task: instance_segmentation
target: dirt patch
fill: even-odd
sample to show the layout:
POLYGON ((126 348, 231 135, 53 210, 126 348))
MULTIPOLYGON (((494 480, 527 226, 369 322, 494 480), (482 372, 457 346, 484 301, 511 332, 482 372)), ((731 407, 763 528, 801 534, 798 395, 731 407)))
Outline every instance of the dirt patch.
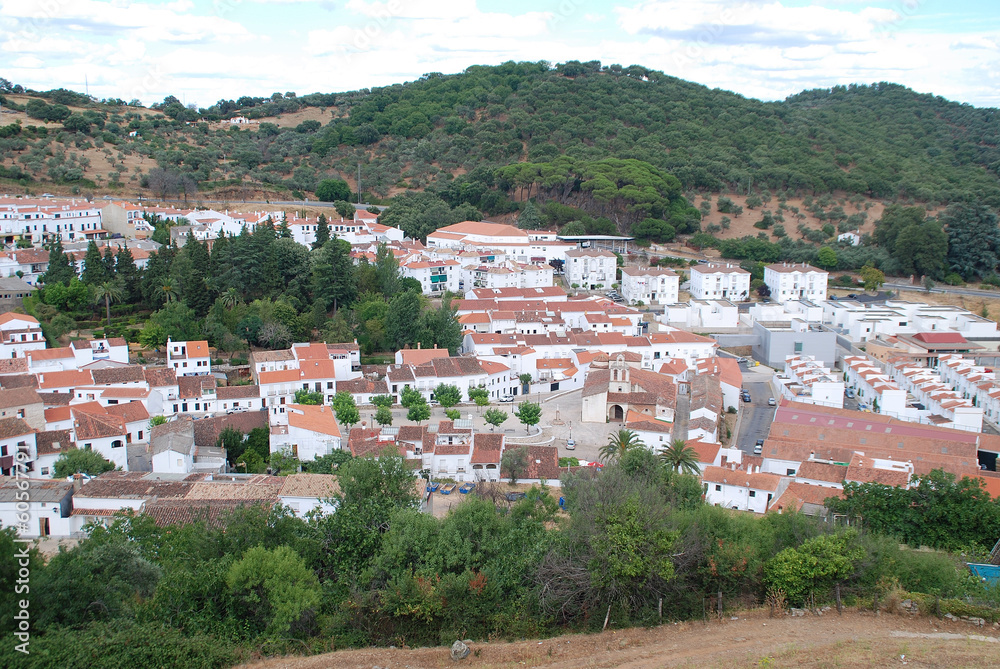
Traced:
POLYGON ((762 611, 740 614, 737 620, 669 624, 649 629, 627 629, 592 635, 567 635, 544 640, 529 640, 507 643, 471 643, 472 655, 460 662, 450 661, 448 648, 346 650, 312 657, 291 657, 272 659, 245 665, 257 669, 371 669, 375 666, 387 669, 434 669, 465 666, 471 669, 496 669, 521 666, 557 669, 604 668, 652 669, 662 667, 838 667, 863 668, 905 664, 920 667, 996 667, 997 645, 969 638, 970 634, 997 638, 998 631, 932 619, 850 612, 841 617, 834 612, 821 616, 770 618, 762 611), (893 636, 897 633, 933 635, 944 631, 961 636, 957 638, 893 636))

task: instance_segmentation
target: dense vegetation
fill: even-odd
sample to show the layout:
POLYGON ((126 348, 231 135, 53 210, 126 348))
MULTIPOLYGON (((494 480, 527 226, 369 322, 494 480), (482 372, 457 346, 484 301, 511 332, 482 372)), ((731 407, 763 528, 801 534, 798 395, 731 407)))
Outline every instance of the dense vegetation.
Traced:
MULTIPOLYGON (((890 524, 886 535, 841 528, 791 512, 758 517, 704 505, 699 482, 641 448, 627 448, 601 472, 568 476, 563 489, 568 514, 560 513, 554 497, 537 487, 516 503, 506 500, 504 486, 471 495, 442 520, 418 511, 413 475, 399 456, 345 460, 336 471, 341 489, 335 514, 301 520, 282 510, 249 509, 232 515, 225 530, 202 523, 158 528, 148 516, 120 516, 107 527, 92 527, 90 538, 44 563, 35 553, 31 565, 31 656, 18 658, 17 666, 214 667, 229 665, 252 653, 319 652, 347 646, 448 644, 457 638, 506 638, 600 629, 608 612, 613 626, 656 624, 663 621, 703 617, 707 600, 722 592, 728 608, 783 600, 792 605, 828 602, 838 585, 847 605, 867 603, 901 590, 943 597, 942 607, 996 618, 1000 593, 985 589, 949 554, 901 549, 890 524)), ((9 635, 14 607, 15 552, 9 530, 0 534, 0 628, 9 635)), ((955 529, 972 515, 997 511, 962 495, 923 523, 926 532, 955 529)), ((12 643, 3 648, 4 666, 14 666, 12 643)))
MULTIPOLYGON (((578 162, 633 158, 674 176, 685 191, 843 193, 944 204, 965 200, 1000 206, 1000 125, 993 110, 962 105, 887 83, 807 91, 780 102, 766 103, 677 79, 643 67, 571 62, 559 65, 513 62, 494 67, 474 66, 457 75, 428 74, 414 82, 345 93, 297 96, 294 92, 226 100, 199 110, 186 108, 172 95, 156 106, 155 117, 121 100, 95 101, 72 91, 33 92, 25 111, 32 117, 62 123, 63 130, 10 130, 0 149, 32 178, 79 179, 66 148, 88 146, 151 158, 159 167, 185 174, 205 186, 244 180, 305 192, 314 190, 324 176, 352 177, 359 162, 362 166, 362 183, 376 195, 387 196, 392 186, 445 188, 457 173, 523 162, 545 163, 563 156, 578 162), (265 119, 314 107, 330 114, 329 121, 308 120, 292 127, 281 127, 265 119), (248 130, 215 127, 210 123, 239 115, 263 121, 248 130), (67 105, 86 107, 86 112, 71 112, 67 105)), ((25 92, 3 79, 0 93, 25 92)), ((126 174, 116 172, 106 178, 117 184, 126 174)))
MULTIPOLYGON (((292 240, 283 221, 276 226, 260 224, 254 232, 215 240, 209 253, 208 244, 189 238, 181 248, 172 243, 151 254, 144 272, 138 269, 128 248, 112 255, 109 246, 104 255, 91 243, 79 278, 57 240, 51 247, 49 271, 44 276, 45 287, 25 303, 26 309, 41 321, 49 340, 57 339, 97 313, 109 315, 106 332, 156 349, 169 338, 180 340, 205 338, 221 351, 233 351, 256 345, 271 348, 287 348, 291 343, 321 339, 328 342, 350 342, 356 338, 365 352, 397 350, 408 345, 439 346, 455 353, 461 342, 461 331, 447 298, 435 304, 423 296, 416 280, 400 278, 398 264, 392 253, 380 246, 375 262, 352 263, 349 243, 334 238, 312 250, 292 240)), ((168 223, 156 220, 156 234, 163 242, 169 239, 168 223)))

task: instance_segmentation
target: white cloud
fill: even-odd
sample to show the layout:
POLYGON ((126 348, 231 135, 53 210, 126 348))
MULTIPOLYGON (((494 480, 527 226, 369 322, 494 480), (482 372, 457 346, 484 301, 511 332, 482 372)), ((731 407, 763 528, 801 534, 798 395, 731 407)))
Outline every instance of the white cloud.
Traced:
POLYGON ((14 21, 18 29, 40 35, 53 33, 65 30, 94 37, 125 34, 134 39, 175 42, 193 42, 211 40, 227 41, 250 36, 248 32, 240 23, 217 16, 203 16, 186 13, 176 5, 151 5, 127 2, 109 2, 97 0, 0 0, 0 17, 14 21))

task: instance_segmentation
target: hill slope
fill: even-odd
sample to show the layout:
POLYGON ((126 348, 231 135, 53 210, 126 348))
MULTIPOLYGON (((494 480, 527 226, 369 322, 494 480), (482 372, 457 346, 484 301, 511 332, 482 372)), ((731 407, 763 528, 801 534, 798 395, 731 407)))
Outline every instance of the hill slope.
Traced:
MULTIPOLYGON (((65 180, 65 171, 53 170, 47 158, 72 160, 72 155, 92 149, 112 154, 109 165, 125 164, 135 154, 148 158, 140 172, 156 167, 191 175, 203 188, 234 180, 307 193, 325 176, 341 176, 353 184, 358 162, 362 163, 362 187, 383 198, 406 188, 420 189, 484 167, 491 168, 524 161, 547 162, 563 154, 579 161, 635 158, 676 176, 684 189, 746 193, 747 188, 806 193, 844 192, 878 198, 901 198, 941 204, 969 198, 1000 206, 1000 124, 994 110, 962 105, 887 83, 802 92, 782 102, 766 103, 671 77, 645 68, 569 62, 552 69, 543 63, 507 63, 496 67, 474 66, 456 75, 432 74, 405 84, 346 93, 229 100, 195 112, 169 97, 155 111, 93 103, 94 117, 88 125, 79 112, 62 121, 71 131, 48 127, 44 135, 27 131, 0 138, 2 164, 19 168, 31 178, 65 180), (220 122, 238 114, 257 122, 240 131, 220 122), (293 126, 284 120, 290 115, 303 119, 293 126)), ((128 184, 135 171, 116 174, 89 168, 82 169, 93 185, 128 184)), ((63 99, 67 96, 51 92, 40 97, 63 99)))

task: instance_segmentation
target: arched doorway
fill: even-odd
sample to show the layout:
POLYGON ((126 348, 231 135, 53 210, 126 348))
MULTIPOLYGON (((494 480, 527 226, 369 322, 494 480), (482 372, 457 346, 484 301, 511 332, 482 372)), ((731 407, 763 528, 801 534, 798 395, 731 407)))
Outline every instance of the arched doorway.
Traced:
POLYGON ((619 405, 615 404, 616 405, 612 405, 609 411, 609 419, 616 421, 623 421, 624 417, 624 412, 623 408, 619 405))

